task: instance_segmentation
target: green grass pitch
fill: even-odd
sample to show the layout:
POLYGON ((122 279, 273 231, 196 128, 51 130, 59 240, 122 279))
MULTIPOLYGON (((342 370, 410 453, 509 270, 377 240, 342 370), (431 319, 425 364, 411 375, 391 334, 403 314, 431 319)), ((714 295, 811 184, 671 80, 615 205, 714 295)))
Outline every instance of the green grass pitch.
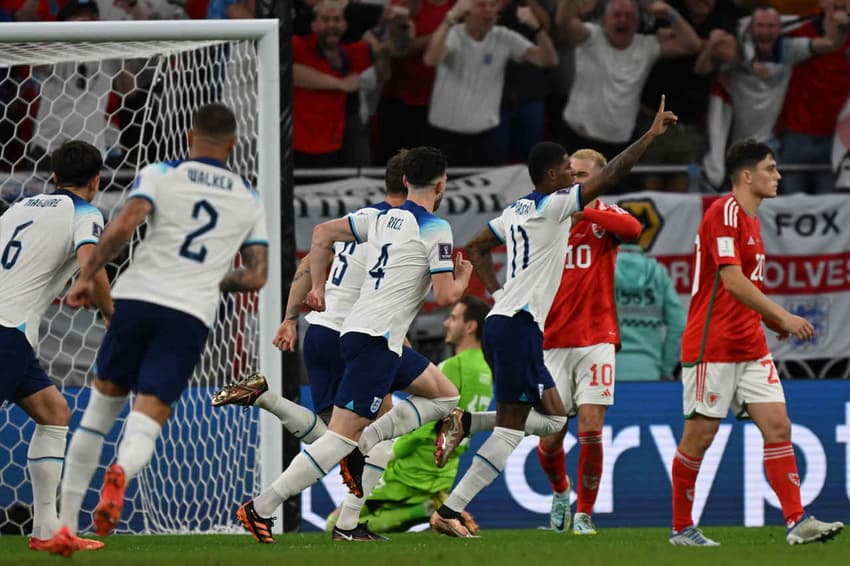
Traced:
POLYGON ((0 538, 0 564, 106 564, 114 566, 135 565, 181 565, 261 566, 267 564, 297 565, 376 566, 405 566, 417 564, 432 566, 491 566, 499 564, 514 566, 576 565, 681 566, 723 566, 727 565, 770 566, 825 566, 850 564, 850 533, 845 533, 830 542, 791 547, 784 542, 784 528, 706 527, 703 532, 723 545, 718 548, 673 548, 667 541, 667 530, 662 528, 604 529, 596 537, 581 537, 538 530, 483 530, 479 540, 454 539, 429 533, 394 534, 390 542, 355 543, 331 541, 329 533, 318 533, 278 535, 277 545, 260 545, 247 535, 200 535, 166 536, 117 535, 106 539, 107 546, 99 552, 79 552, 69 559, 27 550, 25 537, 4 536, 0 538))

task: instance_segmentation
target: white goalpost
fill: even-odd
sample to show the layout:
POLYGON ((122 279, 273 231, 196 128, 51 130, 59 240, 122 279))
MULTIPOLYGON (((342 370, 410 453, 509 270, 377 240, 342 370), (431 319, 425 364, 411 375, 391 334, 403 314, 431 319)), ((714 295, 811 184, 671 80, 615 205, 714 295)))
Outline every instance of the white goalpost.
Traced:
MULTIPOLYGON (((95 144, 107 156, 96 204, 108 222, 123 205, 136 172, 150 162, 178 160, 188 157, 186 135, 194 109, 207 102, 220 101, 232 108, 237 118, 239 141, 227 165, 257 186, 267 210, 271 258, 279 254, 281 237, 278 20, 176 21, 145 21, 0 24, 0 214, 19 198, 53 190, 46 156, 66 139, 80 139, 95 144)), ((210 397, 216 388, 251 371, 263 371, 273 391, 281 390, 281 357, 271 342, 282 315, 281 262, 271 260, 267 286, 257 295, 224 295, 203 356, 158 443, 154 459, 129 488, 119 532, 172 533, 237 531, 235 509, 282 471, 282 432, 279 421, 268 413, 236 407, 211 408, 210 397)), ((38 354, 42 365, 71 405, 73 432, 86 406, 95 355, 105 328, 92 310, 68 308, 57 299, 42 321, 38 354)), ((33 425, 19 408, 8 405, 0 410, 0 507, 4 532, 22 528, 27 516, 22 507, 33 502, 26 470, 26 452, 33 425)), ((105 467, 112 461, 127 408, 107 439, 100 467, 84 500, 80 529, 88 529, 105 467)), ((107 268, 111 279, 120 274, 132 257, 132 246, 107 268)), ((141 228, 134 243, 145 236, 141 228)))

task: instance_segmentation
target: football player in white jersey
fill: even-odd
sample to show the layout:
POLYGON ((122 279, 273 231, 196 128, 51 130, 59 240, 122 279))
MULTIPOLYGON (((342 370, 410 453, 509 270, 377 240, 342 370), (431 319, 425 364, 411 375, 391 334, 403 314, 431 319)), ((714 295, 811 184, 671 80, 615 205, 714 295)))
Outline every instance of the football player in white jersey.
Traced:
POLYGON ((419 376, 402 377, 400 371, 404 336, 433 283, 435 301, 441 305, 451 304, 462 296, 471 275, 471 264, 459 256, 453 260, 451 230, 448 223, 433 214, 443 196, 446 180, 446 157, 435 148, 414 148, 404 157, 405 182, 408 188, 408 201, 400 207, 380 211, 368 209, 318 225, 314 231, 310 254, 312 287, 307 298, 307 305, 317 311, 324 311, 326 270, 336 242, 356 241, 359 245, 368 242, 367 274, 358 298, 341 328, 340 349, 345 362, 345 369, 334 400, 334 406, 327 432, 295 457, 287 470, 257 497, 240 507, 237 516, 259 542, 273 542, 270 515, 285 499, 302 491, 323 477, 330 468, 358 447, 365 455, 377 444, 415 429, 423 423, 440 418, 454 408, 458 398, 457 388, 431 363, 419 376), (371 425, 387 393, 392 390, 404 390, 412 394, 371 425))
MULTIPOLYGON (((568 154, 560 145, 549 142, 538 143, 531 151, 527 165, 535 191, 510 205, 467 245, 475 270, 482 282, 495 299, 495 304, 485 322, 483 347, 494 374, 494 392, 497 404, 495 427, 490 437, 479 449, 469 469, 442 506, 432 515, 431 526, 435 531, 457 537, 473 537, 464 524, 461 514, 474 496, 492 482, 501 472, 508 458, 524 436, 524 426, 532 408, 565 426, 567 418, 563 403, 543 359, 543 327, 560 282, 571 225, 571 216, 625 176, 656 137, 664 133, 678 118, 666 109, 664 96, 651 128, 638 140, 616 157, 584 185, 575 185, 568 154), (495 274, 490 250, 502 244, 507 246, 506 283, 501 287, 495 274)), ((458 419, 452 431, 447 431, 445 421, 441 436, 463 437, 464 432, 458 419)))
MULTIPOLYGON (((265 377, 259 374, 252 374, 236 383, 226 386, 214 394, 212 404, 218 406, 231 404, 257 406, 274 414, 286 429, 305 444, 310 444, 326 432, 338 387, 345 365, 339 350, 339 331, 359 296, 363 282, 366 278, 368 246, 352 242, 335 242, 333 260, 326 288, 326 308, 324 312, 312 311, 306 318, 310 325, 306 331, 302 348, 315 412, 269 390, 265 377)), ((291 285, 285 315, 273 342, 280 349, 294 352, 298 334, 297 325, 303 303, 311 287, 310 270, 310 253, 301 260, 291 285)), ((344 503, 340 522, 332 529, 333 540, 354 541, 386 540, 386 538, 370 531, 365 524, 358 523, 363 498, 349 493, 344 503)), ((403 182, 405 150, 401 150, 387 162, 385 178, 386 195, 384 201, 361 209, 381 211, 405 204, 408 191, 403 182)), ((370 466, 364 471, 362 490, 371 490, 392 455, 390 442, 375 446, 368 456, 370 466)), ((400 373, 408 379, 414 378, 426 370, 430 362, 411 348, 405 347, 400 373)), ((389 394, 378 414, 382 414, 392 406, 389 394)))
POLYGON ((62 491, 62 523, 76 529, 81 502, 100 458, 103 443, 133 389, 135 401, 126 420, 115 463, 108 468, 93 519, 97 533, 106 536, 120 521, 126 482, 132 480, 151 459, 161 430, 199 361, 211 325, 215 322, 220 292, 255 291, 264 286, 267 275, 267 241, 265 213, 257 191, 239 175, 227 169, 225 161, 236 143, 236 120, 230 108, 214 102, 196 109, 188 135, 189 155, 185 161, 151 164, 139 172, 122 212, 110 224, 88 261, 82 265, 79 279, 69 294, 69 303, 87 304, 92 294, 92 275, 119 253, 142 222, 148 220, 146 237, 137 247, 129 268, 120 276, 112 294, 117 302, 112 322, 99 350, 90 401, 70 444, 62 491), (231 269, 235 254, 240 253, 244 268, 231 269))
MULTIPOLYGON (((32 485, 34 503, 33 528, 28 547, 34 550, 51 550, 51 538, 61 529, 55 502, 64 460, 70 413, 66 400, 41 368, 33 348, 38 344, 39 322, 52 300, 60 294, 80 263, 90 256, 103 231, 103 218, 99 210, 90 204, 99 187, 102 156, 94 146, 81 141, 67 141, 52 153, 51 160, 57 189, 53 192, 22 199, 9 208, 0 218, 0 404, 6 401, 15 403, 36 422, 27 453, 27 466, 32 485)), ((101 268, 94 275, 94 298, 107 325, 114 312, 106 272, 101 268)), ((66 534, 64 543, 78 550, 93 550, 104 546, 98 541, 82 539, 66 534)))

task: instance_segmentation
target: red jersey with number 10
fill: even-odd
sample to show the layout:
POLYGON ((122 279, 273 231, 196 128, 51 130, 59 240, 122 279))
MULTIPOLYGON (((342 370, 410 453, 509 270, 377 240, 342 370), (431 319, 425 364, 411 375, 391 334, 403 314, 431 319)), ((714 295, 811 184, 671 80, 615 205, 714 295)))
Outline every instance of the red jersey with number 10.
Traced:
POLYGON ((769 354, 764 334, 761 315, 738 301, 726 291, 720 277, 720 267, 727 265, 739 265, 744 275, 760 290, 764 290, 765 254, 758 216, 749 216, 731 194, 716 200, 705 213, 695 243, 695 248, 692 296, 686 326, 682 340, 682 363, 688 365, 705 362, 720 362, 731 363, 757 360, 769 354))
MULTIPOLYGON (((544 349, 563 348, 574 348, 609 343, 619 346, 619 332, 613 286, 617 252, 619 241, 617 234, 586 218, 581 218, 571 229, 564 269, 559 287, 546 320, 544 335, 544 349)), ((620 207, 599 202, 597 209, 586 209, 584 214, 589 216, 596 213, 620 217, 614 219, 614 226, 620 225, 635 238, 640 234, 640 223, 620 207)))

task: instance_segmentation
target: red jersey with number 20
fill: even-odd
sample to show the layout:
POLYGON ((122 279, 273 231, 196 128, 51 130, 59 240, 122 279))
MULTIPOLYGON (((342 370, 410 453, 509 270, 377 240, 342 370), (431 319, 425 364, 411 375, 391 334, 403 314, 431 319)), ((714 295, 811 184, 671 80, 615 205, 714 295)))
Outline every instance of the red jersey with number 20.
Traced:
POLYGON ((739 265, 744 275, 760 290, 764 291, 765 255, 758 217, 748 215, 731 194, 716 200, 705 213, 695 243, 695 248, 692 296, 686 326, 682 340, 682 361, 685 366, 705 362, 718 362, 731 363, 757 360, 769 354, 766 342, 760 314, 742 304, 726 291, 720 277, 720 267, 727 265, 739 265))
POLYGON ((596 209, 588 208, 584 211, 585 217, 574 224, 571 230, 565 264, 558 290, 546 321, 544 335, 544 349, 563 348, 575 348, 607 343, 619 346, 619 332, 613 288, 617 249, 620 239, 633 240, 640 236, 641 227, 640 222, 618 206, 604 203, 600 200, 596 209))

